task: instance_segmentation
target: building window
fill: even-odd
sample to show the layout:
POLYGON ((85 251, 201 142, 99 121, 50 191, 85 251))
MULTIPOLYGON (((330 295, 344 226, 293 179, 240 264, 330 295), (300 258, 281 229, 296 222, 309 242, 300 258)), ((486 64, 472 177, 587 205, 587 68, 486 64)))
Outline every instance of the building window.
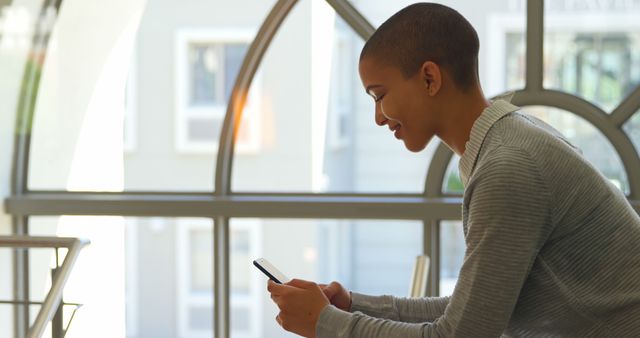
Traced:
POLYGON ((205 337, 210 336, 213 329, 213 314, 212 310, 213 298, 213 278, 212 245, 213 241, 212 221, 201 219, 185 219, 177 221, 176 251, 177 261, 177 300, 178 309, 177 321, 178 335, 185 338, 192 337, 205 337))
MULTIPOLYGON (((205 29, 201 30, 184 29, 178 31, 176 35, 176 150, 182 153, 213 153, 217 151, 220 135, 230 96, 245 55, 254 35, 254 31, 216 30, 205 29)), ((256 153, 260 148, 260 115, 258 110, 260 85, 260 77, 258 73, 253 82, 252 90, 250 91, 236 139, 236 148, 239 153, 256 153)))
MULTIPOLYGON (((184 338, 211 337, 213 330, 213 265, 213 230, 211 221, 203 219, 182 219, 178 221, 177 232, 176 255, 178 259, 177 269, 178 273, 177 293, 178 297, 178 335, 184 338)), ((238 267, 231 270, 230 282, 231 300, 231 312, 237 315, 231 317, 231 333, 233 337, 254 337, 258 332, 260 322, 255 319, 260 317, 261 312, 258 300, 259 292, 263 292, 263 286, 253 279, 251 274, 253 267, 250 260, 259 257, 260 221, 252 219, 238 219, 231 224, 230 248, 231 266, 238 267)))

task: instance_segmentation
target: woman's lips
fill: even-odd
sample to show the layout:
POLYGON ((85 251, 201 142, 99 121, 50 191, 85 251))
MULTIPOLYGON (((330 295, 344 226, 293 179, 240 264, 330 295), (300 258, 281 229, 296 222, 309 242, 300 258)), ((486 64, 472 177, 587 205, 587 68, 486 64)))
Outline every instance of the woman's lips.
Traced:
POLYGON ((393 129, 394 131, 394 135, 397 139, 401 139, 401 135, 400 131, 401 127, 402 126, 398 125, 393 129))

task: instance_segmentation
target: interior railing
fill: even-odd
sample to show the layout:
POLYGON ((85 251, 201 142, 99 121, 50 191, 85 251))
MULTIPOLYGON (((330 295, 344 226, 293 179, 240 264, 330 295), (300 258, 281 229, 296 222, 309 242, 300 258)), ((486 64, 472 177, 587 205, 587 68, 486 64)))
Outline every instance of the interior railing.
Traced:
MULTIPOLYGON (((52 248, 56 249, 64 248, 68 249, 64 260, 60 266, 55 268, 55 272, 52 277, 51 287, 37 315, 33 324, 29 328, 26 335, 27 338, 38 338, 42 337, 47 325, 53 318, 61 304, 63 290, 82 248, 91 243, 89 240, 76 238, 56 237, 18 236, 0 236, 0 248, 52 248)), ((28 300, 4 302, 4 303, 19 304, 17 303, 31 304, 28 300)))

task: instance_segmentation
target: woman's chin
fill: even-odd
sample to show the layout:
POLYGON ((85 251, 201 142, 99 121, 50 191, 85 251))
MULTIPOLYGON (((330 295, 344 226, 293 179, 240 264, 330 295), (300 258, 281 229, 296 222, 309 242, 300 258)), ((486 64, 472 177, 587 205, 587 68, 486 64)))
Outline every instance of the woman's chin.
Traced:
POLYGON ((417 142, 407 139, 403 139, 405 146, 409 151, 414 152, 419 152, 425 149, 429 141, 429 140, 421 142, 417 142))
POLYGON ((423 150, 426 146, 427 145, 418 145, 405 142, 405 146, 409 151, 414 152, 419 152, 423 150))

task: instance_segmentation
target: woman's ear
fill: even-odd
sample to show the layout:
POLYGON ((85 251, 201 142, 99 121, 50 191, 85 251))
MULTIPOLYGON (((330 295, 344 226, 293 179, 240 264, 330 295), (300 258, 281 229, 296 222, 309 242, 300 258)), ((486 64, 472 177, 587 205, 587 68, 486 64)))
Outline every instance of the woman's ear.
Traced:
POLYGON ((430 96, 436 95, 439 91, 442 85, 442 76, 440 68, 437 64, 431 61, 425 61, 421 67, 420 74, 423 78, 427 91, 430 96))

